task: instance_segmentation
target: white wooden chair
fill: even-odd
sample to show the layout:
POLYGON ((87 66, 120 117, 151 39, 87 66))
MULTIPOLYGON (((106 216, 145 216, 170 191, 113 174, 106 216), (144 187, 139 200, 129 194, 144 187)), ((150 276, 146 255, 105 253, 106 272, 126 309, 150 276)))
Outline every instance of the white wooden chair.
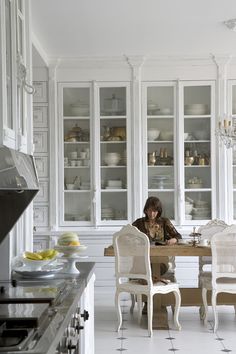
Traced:
MULTIPOLYGON (((223 221, 218 219, 215 219, 210 221, 205 225, 201 226, 198 230, 199 233, 201 233, 201 239, 206 239, 210 242, 211 239, 213 235, 222 231, 228 227, 230 226, 223 221)), ((211 265, 211 257, 209 256, 200 256, 199 259, 199 278, 203 271, 210 271, 212 267, 204 267, 207 265, 211 265)))
MULTIPOLYGON (((201 226, 198 230, 199 233, 201 233, 201 239, 207 239, 209 243, 213 235, 226 229, 229 225, 228 225, 222 220, 216 219, 214 219, 210 221, 205 225, 201 226)), ((203 272, 208 272, 208 275, 210 275, 211 269, 212 257, 210 256, 200 256, 199 259, 199 263, 198 284, 200 288, 201 286, 201 276, 203 272)), ((202 320, 206 317, 205 316, 204 306, 200 306, 199 310, 200 316, 202 320)))
POLYGON ((150 243, 148 238, 145 234, 141 232, 135 227, 131 225, 126 225, 118 232, 113 235, 113 242, 115 257, 116 290, 115 298, 115 302, 118 318, 118 323, 117 332, 120 328, 122 323, 122 317, 119 299, 120 293, 124 292, 136 295, 138 304, 138 321, 141 322, 142 308, 142 295, 147 295, 148 331, 149 336, 152 336, 153 301, 153 296, 156 294, 166 294, 172 292, 174 293, 176 302, 174 316, 174 324, 179 329, 181 329, 178 318, 180 308, 181 298, 178 284, 171 282, 167 284, 163 284, 162 282, 153 283, 152 279, 150 259, 150 243))
POLYGON ((212 290, 211 304, 213 309, 214 319, 214 332, 216 332, 218 325, 218 317, 216 303, 217 295, 222 292, 236 294, 236 232, 235 227, 233 229, 227 228, 228 231, 224 231, 216 234, 212 237, 211 241, 212 257, 212 270, 211 274, 207 273, 202 273, 201 277, 202 295, 203 302, 205 315, 204 322, 206 325, 207 321, 208 306, 207 301, 207 291, 212 290))

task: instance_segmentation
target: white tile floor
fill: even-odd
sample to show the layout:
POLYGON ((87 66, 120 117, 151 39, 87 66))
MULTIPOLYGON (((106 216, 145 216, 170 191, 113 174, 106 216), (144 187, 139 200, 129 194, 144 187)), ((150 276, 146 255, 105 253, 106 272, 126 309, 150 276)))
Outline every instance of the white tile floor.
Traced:
MULTIPOLYGON (((137 315, 136 310, 132 316, 129 311, 130 303, 129 296, 125 296, 122 302, 123 324, 119 334, 115 331, 117 320, 114 304, 114 294, 108 293, 95 292, 95 354, 111 354, 123 351, 130 354, 162 354, 172 352, 182 354, 197 354, 236 353, 236 341, 235 337, 236 331, 236 318, 233 306, 219 306, 219 327, 217 333, 212 333, 213 323, 213 319, 211 309, 209 311, 209 320, 206 328, 199 318, 198 307, 182 307, 180 313, 181 331, 177 331, 173 329, 165 330, 154 330, 152 339, 147 336, 146 322, 145 315, 140 326, 137 323, 137 315)), ((172 325, 172 315, 170 310, 168 310, 169 316, 170 328, 172 325)))

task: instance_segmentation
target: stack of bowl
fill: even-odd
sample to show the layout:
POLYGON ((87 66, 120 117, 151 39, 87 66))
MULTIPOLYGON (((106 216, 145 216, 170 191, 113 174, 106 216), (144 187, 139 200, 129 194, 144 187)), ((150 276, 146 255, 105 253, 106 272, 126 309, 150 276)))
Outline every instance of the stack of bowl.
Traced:
POLYGON ((192 212, 194 221, 195 220, 206 220, 210 219, 211 215, 211 210, 208 202, 203 200, 198 200, 194 201, 194 206, 192 212))

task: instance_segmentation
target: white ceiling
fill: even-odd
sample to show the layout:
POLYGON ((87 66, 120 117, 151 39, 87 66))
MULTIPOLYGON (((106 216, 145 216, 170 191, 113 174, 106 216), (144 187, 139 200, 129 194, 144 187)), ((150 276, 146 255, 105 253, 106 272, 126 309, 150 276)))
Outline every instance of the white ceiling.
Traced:
POLYGON ((229 30, 222 22, 236 17, 236 0, 230 0, 31 0, 33 32, 48 58, 61 57, 65 58, 87 56, 112 56, 135 55, 158 56, 177 56, 188 55, 207 56, 211 54, 231 54, 236 55, 236 32, 229 30))

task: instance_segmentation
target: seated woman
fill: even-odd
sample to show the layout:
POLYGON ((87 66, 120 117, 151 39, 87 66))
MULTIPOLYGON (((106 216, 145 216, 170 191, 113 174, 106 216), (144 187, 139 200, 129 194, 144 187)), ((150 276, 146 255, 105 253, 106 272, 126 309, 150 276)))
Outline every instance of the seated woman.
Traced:
MULTIPOLYGON (((152 196, 147 199, 143 211, 146 217, 139 218, 134 221, 132 225, 138 228, 139 230, 147 235, 151 243, 161 244, 172 245, 176 244, 182 237, 175 228, 169 219, 162 217, 162 202, 156 197, 152 196)), ((160 271, 161 275, 167 272, 168 268, 168 258, 165 263, 161 263, 160 267, 160 271)), ((153 280, 155 281, 157 280, 155 274, 153 274, 153 280)))

